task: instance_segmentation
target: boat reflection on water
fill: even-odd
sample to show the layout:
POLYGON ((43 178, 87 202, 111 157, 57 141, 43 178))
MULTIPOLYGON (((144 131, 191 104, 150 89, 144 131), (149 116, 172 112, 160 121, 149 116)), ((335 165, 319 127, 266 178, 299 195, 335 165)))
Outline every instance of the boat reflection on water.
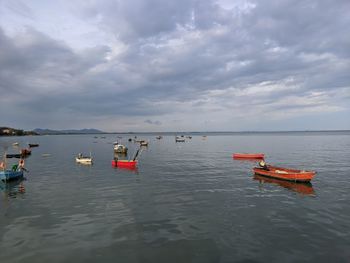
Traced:
POLYGON ((315 192, 313 188, 311 183, 299 183, 288 181, 272 178, 262 176, 258 175, 254 175, 253 179, 259 181, 259 183, 269 183, 273 184, 278 185, 289 190, 299 193, 303 195, 308 195, 315 196, 315 192))
POLYGON ((21 179, 5 182, 0 180, 0 190, 3 194, 4 196, 12 198, 16 198, 17 196, 25 193, 25 189, 24 184, 25 179, 23 178, 19 178, 21 179))

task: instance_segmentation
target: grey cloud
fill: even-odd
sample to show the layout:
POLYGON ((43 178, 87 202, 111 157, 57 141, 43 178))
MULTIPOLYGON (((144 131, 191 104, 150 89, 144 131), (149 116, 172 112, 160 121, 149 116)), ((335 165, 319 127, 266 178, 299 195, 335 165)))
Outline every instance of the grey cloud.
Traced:
MULTIPOLYGON (((88 6, 76 4, 83 14, 80 18, 94 20, 102 31, 116 36, 116 40, 126 47, 115 56, 113 43, 84 50, 74 50, 64 43, 28 27, 21 36, 9 37, 0 30, 0 90, 7 96, 0 98, 3 108, 14 105, 25 111, 32 112, 50 122, 48 115, 56 117, 78 114, 98 119, 103 116, 120 118, 124 116, 137 117, 146 124, 166 126, 168 115, 172 118, 191 122, 187 119, 215 112, 229 115, 230 111, 244 115, 244 105, 248 105, 256 112, 275 110, 293 110, 297 108, 304 111, 311 108, 341 104, 342 108, 349 110, 347 105, 350 83, 350 46, 347 32, 350 27, 350 18, 343 12, 350 9, 349 1, 310 1, 304 2, 286 1, 255 1, 250 9, 246 12, 223 8, 214 1, 165 1, 157 0, 109 1, 91 1, 88 6), (289 103, 289 98, 307 98, 315 92, 325 92, 325 99, 309 104, 275 104, 279 101, 289 103), (253 94, 244 94, 253 89, 253 94), (272 85, 261 85, 266 82, 272 85), (343 99, 338 94, 344 94, 343 99)), ((11 113, 8 118, 17 118, 19 113, 11 113)))

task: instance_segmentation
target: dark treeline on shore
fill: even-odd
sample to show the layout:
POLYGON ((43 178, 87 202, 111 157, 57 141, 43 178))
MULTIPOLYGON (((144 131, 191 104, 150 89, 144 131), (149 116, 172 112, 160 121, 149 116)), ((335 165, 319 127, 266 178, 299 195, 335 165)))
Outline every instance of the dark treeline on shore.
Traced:
POLYGON ((34 135, 39 135, 39 134, 33 131, 26 131, 21 129, 17 129, 8 127, 0 127, 0 136, 17 136, 34 135))

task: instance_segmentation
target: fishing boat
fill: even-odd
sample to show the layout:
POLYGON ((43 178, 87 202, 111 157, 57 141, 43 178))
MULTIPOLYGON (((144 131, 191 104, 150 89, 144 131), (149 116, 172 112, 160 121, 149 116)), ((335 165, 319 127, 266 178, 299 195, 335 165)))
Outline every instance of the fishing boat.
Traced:
POLYGON ((235 159, 264 159, 264 154, 262 153, 235 153, 231 156, 235 159))
POLYGON ((175 138, 175 142, 185 142, 185 138, 177 137, 175 138))
POLYGON ((148 146, 148 141, 141 141, 140 144, 140 146, 148 146))
POLYGON ((123 145, 118 143, 119 142, 115 142, 114 145, 114 152, 117 153, 121 153, 126 154, 128 152, 128 148, 127 147, 123 145))
POLYGON ((255 174, 274 178, 278 179, 291 181, 298 182, 309 182, 312 180, 316 173, 315 171, 309 171, 301 170, 286 168, 278 167, 270 165, 267 165, 267 169, 257 167, 253 168, 255 174))
POLYGON ((28 144, 30 148, 37 147, 40 145, 38 144, 32 144, 30 143, 28 144))
POLYGON ((137 165, 138 161, 136 160, 112 160, 112 165, 113 167, 126 168, 135 168, 137 165))
POLYGON ((22 156, 20 153, 18 154, 6 154, 5 157, 8 158, 21 158, 22 156))
POLYGON ((28 149, 24 148, 26 149, 21 149, 21 153, 22 157, 24 157, 30 155, 31 155, 31 151, 32 150, 28 149))
POLYGON ((5 157, 8 158, 22 158, 26 157, 31 154, 31 150, 27 149, 21 149, 20 153, 16 154, 18 153, 14 154, 6 154, 5 157))
POLYGON ((76 162, 82 164, 91 164, 93 163, 93 159, 90 153, 90 156, 83 156, 80 152, 77 157, 75 157, 76 162))
POLYGON ((24 161, 22 158, 19 162, 19 164, 14 164, 12 167, 12 169, 6 169, 6 165, 4 162, 0 162, 0 180, 5 181, 9 181, 21 178, 23 177, 24 165, 24 161))

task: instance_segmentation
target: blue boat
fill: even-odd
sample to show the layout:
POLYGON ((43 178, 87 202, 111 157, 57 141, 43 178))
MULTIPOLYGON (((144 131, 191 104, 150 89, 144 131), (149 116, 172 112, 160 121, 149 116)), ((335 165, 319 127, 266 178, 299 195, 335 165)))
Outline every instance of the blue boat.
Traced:
POLYGON ((4 171, 0 171, 0 180, 5 181, 15 180, 16 179, 23 178, 23 170, 15 170, 17 171, 9 170, 2 170, 4 171))

